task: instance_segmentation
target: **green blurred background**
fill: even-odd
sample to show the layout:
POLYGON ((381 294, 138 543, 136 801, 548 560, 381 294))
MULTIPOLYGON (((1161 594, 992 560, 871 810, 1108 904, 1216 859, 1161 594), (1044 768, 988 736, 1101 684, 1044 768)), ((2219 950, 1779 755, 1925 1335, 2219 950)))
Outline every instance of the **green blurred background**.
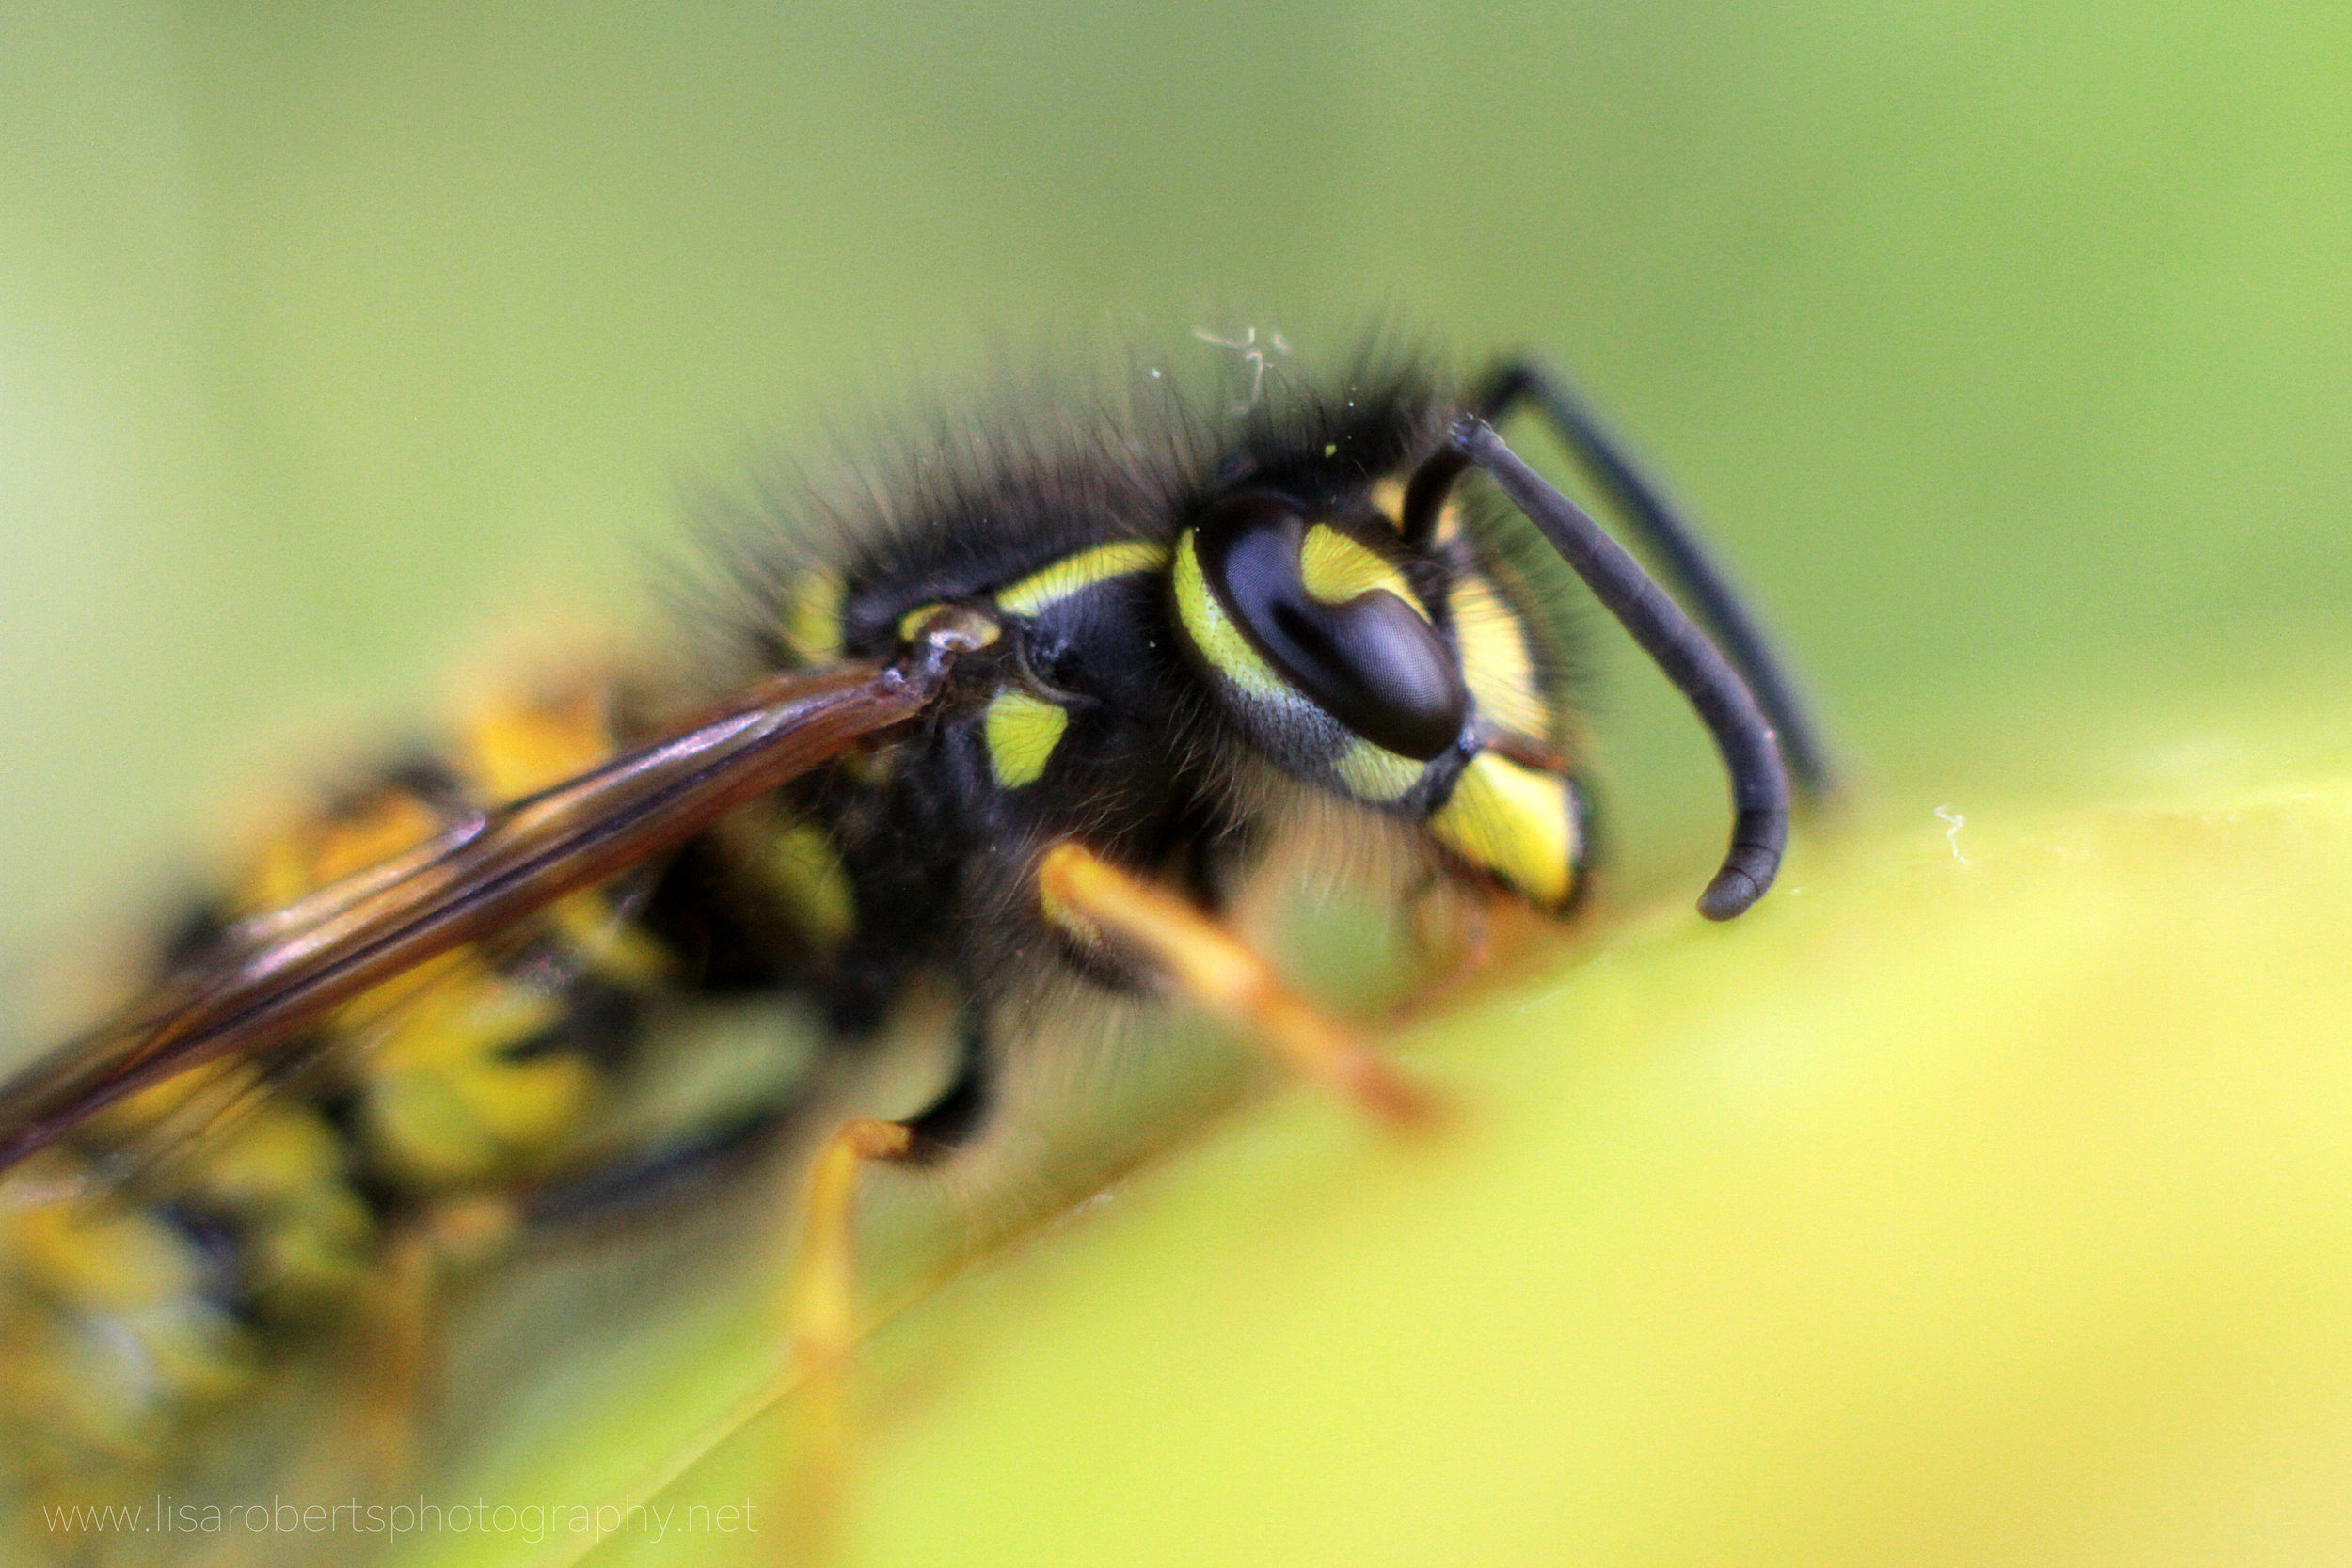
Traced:
MULTIPOLYGON (((915 375, 968 371, 997 341, 1189 320, 1344 323, 1387 310, 1470 356, 1525 343, 1569 364, 1710 523, 1794 648, 1881 802, 1904 815, 1972 791, 2065 790, 2114 749, 2078 739, 2155 706, 2227 727, 2247 692, 2280 686, 2340 701, 2352 564, 2352 13, 2336 5, 1422 5, 843 7, 165 5, 87 2, 0 9, 0 953, 100 918, 187 845, 199 807, 332 715, 411 711, 484 636, 581 605, 630 613, 645 550, 672 545, 683 482, 734 478, 759 439, 793 446, 915 375)), ((1721 788, 1689 723, 1615 651, 1598 699, 1630 875, 1687 878, 1712 847, 1721 788)))
MULTIPOLYGON (((581 611, 632 621, 647 560, 675 547, 681 487, 736 477, 759 443, 802 444, 917 375, 967 371, 998 344, 1152 323, 1340 324, 1387 311, 1472 356, 1525 344, 1559 357, 1700 510, 1804 666, 1904 868, 1799 862, 1817 893, 1722 934, 1652 924, 1525 1020, 1505 1008, 1474 1104, 1510 1107, 1527 1159, 1559 1187, 1404 1176, 1309 1103, 1280 1142, 1223 1148, 1230 1183, 1183 1248, 1090 1285, 1102 1373, 1053 1334, 1050 1300, 1012 1339, 1041 1453, 1075 1400, 1114 1389, 1140 1311, 1184 1322, 1202 1249, 1263 1253, 1219 1279, 1246 1316, 1302 1272, 1292 1177, 1354 1217, 1332 1249, 1375 1314, 1392 1275, 1437 1293, 1435 1344, 1524 1333, 1547 1368, 1572 1369, 1586 1320, 1612 1351, 1585 1433, 1619 1433, 1648 1513, 1597 1493, 1557 1505, 1649 1561, 1675 1540, 1838 1539, 1843 1518, 1883 1514, 1877 1541, 1982 1524, 1985 1560, 2057 1560, 2108 1478, 2106 1377, 2155 1443, 2196 1433, 2329 1508, 2352 1298, 2339 1260, 2352 1084, 2328 1040, 2344 836, 2187 837, 2037 827, 2088 802, 2231 788, 2351 760, 2352 9, 2327 4, 1293 5, 1288 7, 142 6, 97 1, 0 11, 0 955, 24 955, 142 896, 238 779, 279 773, 289 739, 414 711, 489 638, 581 611), (1535 1259, 1587 1316, 1507 1291, 1497 1318, 1443 1291, 1448 1225, 1476 1212, 1492 1268, 1535 1259), (1979 901, 1952 880, 1935 806, 1956 808, 2023 872, 1979 901), (2133 1316, 2180 1250, 2221 1307, 2133 1316), (1914 1522, 1905 1487, 1947 1450, 1986 1465, 1914 1522), (2232 1355, 2313 1393, 2312 1426, 2273 1432, 2273 1392, 2232 1355), (2251 1191, 2248 1256, 2192 1245, 2251 1191), (1997 1498, 2037 1483, 2049 1528, 1992 1526, 1997 1498), (2233 968, 2183 1006, 2162 989, 2215 951, 2233 968), (1778 998, 1748 1035, 1724 1016, 1734 983, 1778 998), (2261 924, 2278 867, 2309 867, 2275 932, 2261 924), (1677 1479, 1692 1430, 1721 1434, 1711 1465, 1677 1479), (1686 1396, 1692 1420, 1642 1428, 1638 1412, 1686 1396), (1794 1384, 1737 1413, 1785 1355, 1794 1384), (2084 882, 2043 873, 2074 854, 2108 867, 2084 882), (2146 1105, 2115 1097, 2156 1060, 2146 1105)), ((1692 888, 1721 840, 1721 781, 1686 716, 1609 638, 1597 705, 1622 908, 1692 888)), ((1336 1430, 1412 1436, 1304 1284, 1295 1340, 1324 1346, 1336 1430)), ((2155 1510, 2077 1558, 2211 1561, 2155 1510)), ((1406 1323, 1379 1372, 1434 1401, 1468 1388, 1406 1323)), ((1548 1499, 1544 1459, 1448 1451, 1463 1481, 1548 1499)), ((1248 1398, 1319 1433, 1324 1418, 1256 1349, 1248 1398)), ((1375 1465, 1332 1510, 1326 1524, 1400 1505, 1375 1465)), ((1511 1407, 1523 1361, 1499 1338, 1478 1413, 1511 1407)), ((954 1467, 903 1458, 954 1539, 954 1467)), ((1136 1456, 1131 1486, 1216 1437, 1136 1456)), ((2137 1486, 2167 1497, 2176 1472, 2135 1460, 2137 1486)))

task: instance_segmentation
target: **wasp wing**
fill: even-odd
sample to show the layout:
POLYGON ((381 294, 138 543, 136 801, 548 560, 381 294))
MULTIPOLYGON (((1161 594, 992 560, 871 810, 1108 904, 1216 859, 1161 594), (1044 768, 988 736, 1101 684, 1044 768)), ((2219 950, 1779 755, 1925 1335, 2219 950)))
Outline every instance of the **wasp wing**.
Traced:
MULTIPOLYGON (((240 1072, 183 1072, 170 1080, 180 1096, 139 1120, 136 1140, 126 1144, 110 1132, 103 1177, 108 1188, 169 1186, 183 1168, 199 1161, 277 1101, 328 1074, 348 1074, 458 990, 482 985, 496 972, 500 987, 525 986, 550 1004, 626 942, 626 930, 653 882, 643 874, 660 865, 658 854, 606 886, 635 884, 629 894, 602 898, 593 929, 561 919, 562 906, 523 915, 475 947, 496 969, 422 965, 337 1007, 331 1028, 301 1030, 282 1041, 249 1046, 235 1057, 240 1072), (529 963, 515 973, 504 972, 527 954, 529 963)), ((245 926, 230 934, 245 953, 254 945, 245 926)), ((273 927, 285 927, 285 910, 267 917, 273 927)))
POLYGON ((501 931, 567 895, 599 882, 674 847, 736 807, 876 734, 920 715, 944 682, 948 650, 933 647, 922 661, 886 667, 852 662, 772 679, 718 715, 618 756, 591 771, 453 827, 415 849, 329 886, 295 904, 240 924, 205 959, 170 975, 117 1018, 52 1052, 0 1088, 0 1169, 50 1144, 104 1105, 194 1066, 232 1053, 264 1057, 339 1005, 438 955, 501 931))

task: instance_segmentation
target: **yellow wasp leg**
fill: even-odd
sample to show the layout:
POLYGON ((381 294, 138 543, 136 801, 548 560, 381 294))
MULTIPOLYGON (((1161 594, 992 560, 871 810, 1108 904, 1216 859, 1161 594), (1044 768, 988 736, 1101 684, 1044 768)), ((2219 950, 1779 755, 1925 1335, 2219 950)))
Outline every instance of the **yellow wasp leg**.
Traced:
POLYGON ((801 1457, 777 1490, 769 1560, 780 1565, 814 1564, 829 1559, 855 1445, 848 1372, 859 1332, 853 1226, 857 1178, 866 1163, 904 1159, 914 1149, 914 1133, 906 1124, 858 1117, 844 1123, 825 1140, 810 1167, 802 1206, 801 1243, 788 1290, 787 1328, 793 1354, 782 1385, 798 1386, 803 1410, 801 1457))
POLYGON ((903 1159, 913 1148, 913 1133, 904 1124, 861 1117, 845 1123, 825 1142, 812 1167, 803 1206, 803 1240, 791 1289, 791 1321, 796 1369, 810 1376, 821 1376, 840 1367, 856 1341, 854 1287, 856 1274, 852 1232, 856 1176, 865 1162, 903 1159))
MULTIPOLYGON (((1048 919, 1082 941, 1113 942, 1139 957, 1171 991, 1258 1035, 1293 1071, 1333 1089, 1382 1121, 1410 1125, 1430 1120, 1437 1101, 1341 1024, 1295 994, 1253 948, 1182 898, 1136 879, 1076 844, 1064 842, 1045 851, 1037 871, 1039 895, 1048 919)), ((857 1177, 868 1162, 905 1160, 918 1152, 916 1129, 896 1122, 861 1117, 844 1123, 822 1143, 810 1168, 802 1208, 801 1245, 789 1289, 787 1311, 794 1377, 805 1401, 807 1447, 802 1474, 782 1498, 783 1537, 777 1561, 820 1560, 841 1499, 853 1439, 846 1374, 859 1334, 853 1225, 857 1177)))
MULTIPOLYGON (((442 1363, 440 1343, 453 1282, 504 1248, 521 1224, 510 1201, 488 1196, 444 1200, 385 1235, 366 1282, 347 1298, 351 1314, 338 1360, 344 1370, 330 1389, 339 1417, 328 1440, 309 1445, 278 1481, 284 1497, 391 1501, 418 1481, 421 1418, 427 1410, 432 1375, 442 1363)), ((183 1558, 187 1568, 246 1568, 253 1560, 251 1539, 233 1531, 183 1558)))
MULTIPOLYGON (((1065 841, 1046 850, 1036 870, 1040 895, 1048 919, 1085 941, 1110 940, 1136 952, 1174 992, 1259 1035, 1299 1075, 1328 1086, 1381 1119, 1407 1124, 1426 1119, 1437 1108, 1434 1099, 1354 1035, 1286 986, 1268 962, 1236 936, 1182 898, 1132 877, 1077 844, 1065 841)), ((813 1162, 803 1203, 802 1245, 793 1277, 788 1316, 796 1371, 819 1378, 843 1365, 857 1339, 852 1219, 857 1174, 866 1162, 902 1160, 915 1150, 915 1132, 905 1124, 862 1117, 846 1122, 825 1141, 813 1162)))
POLYGON ((1131 876, 1076 843, 1065 841, 1047 849, 1038 865, 1038 886, 1048 918, 1083 941, 1109 940, 1140 955, 1173 992, 1258 1035, 1295 1073, 1328 1087, 1381 1120, 1403 1125, 1427 1121, 1437 1108, 1437 1101, 1336 1021, 1295 994, 1257 951, 1184 898, 1131 876))
POLYGON ((450 1199, 425 1212, 389 1239, 378 1262, 373 1289, 363 1296, 358 1327, 363 1364, 354 1403, 362 1433, 358 1449, 365 1476, 378 1493, 388 1496, 409 1483, 416 1472, 417 1425, 431 1371, 439 1362, 439 1342, 452 1279, 504 1247, 520 1224, 510 1203, 496 1197, 450 1199))
POLYGON ((424 1384, 437 1337, 442 1280, 431 1239, 421 1229, 411 1229, 393 1237, 382 1254, 360 1327, 364 1357, 357 1401, 363 1472, 373 1493, 389 1497, 405 1488, 416 1472, 417 1423, 424 1384))

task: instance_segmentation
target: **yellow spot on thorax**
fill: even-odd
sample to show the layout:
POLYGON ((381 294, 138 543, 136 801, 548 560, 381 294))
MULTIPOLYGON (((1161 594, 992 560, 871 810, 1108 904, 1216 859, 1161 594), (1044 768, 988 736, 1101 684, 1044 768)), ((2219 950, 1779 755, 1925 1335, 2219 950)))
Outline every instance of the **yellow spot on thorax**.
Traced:
POLYGON ((998 691, 990 701, 984 719, 984 736, 995 783, 1004 789, 1019 788, 1041 776, 1068 724, 1068 714, 1059 705, 1009 687, 998 691))
POLYGON ((1030 616, 1097 583, 1116 577, 1163 569, 1170 559, 1168 546, 1157 541, 1129 540, 1103 545, 1067 556, 996 593, 997 607, 1009 614, 1030 616))
POLYGON ((933 614, 946 607, 940 601, 930 601, 917 606, 901 615, 896 626, 897 636, 901 642, 912 642, 920 632, 924 625, 933 614))

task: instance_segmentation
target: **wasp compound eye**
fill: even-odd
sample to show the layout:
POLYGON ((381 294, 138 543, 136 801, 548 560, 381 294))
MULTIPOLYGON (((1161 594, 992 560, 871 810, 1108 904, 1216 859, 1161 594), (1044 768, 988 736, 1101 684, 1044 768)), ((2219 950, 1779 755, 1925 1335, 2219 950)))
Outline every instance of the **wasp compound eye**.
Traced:
POLYGON ((1286 682, 1357 735, 1404 756, 1425 762, 1454 745, 1467 718, 1469 695, 1457 662, 1396 566, 1362 542, 1327 524, 1313 524, 1279 497, 1247 493, 1222 501, 1199 530, 1200 567, 1212 591, 1249 643, 1286 682))

